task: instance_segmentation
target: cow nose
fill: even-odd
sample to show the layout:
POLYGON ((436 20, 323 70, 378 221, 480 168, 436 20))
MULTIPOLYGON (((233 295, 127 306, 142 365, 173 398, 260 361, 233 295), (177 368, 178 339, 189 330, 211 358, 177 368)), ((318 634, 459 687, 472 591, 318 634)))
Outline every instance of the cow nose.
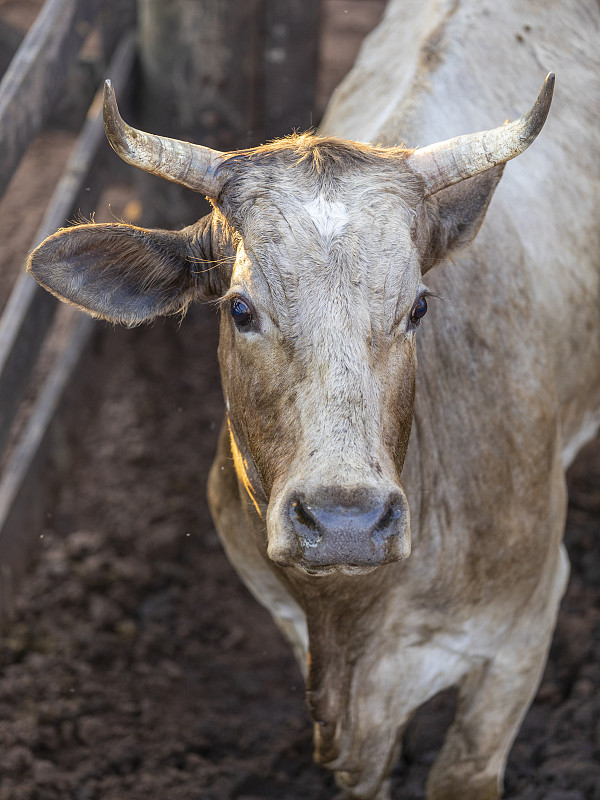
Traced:
POLYGON ((390 493, 382 498, 376 493, 363 490, 351 498, 338 499, 335 492, 321 491, 321 495, 329 496, 328 500, 312 498, 298 494, 292 498, 289 507, 289 520, 296 539, 303 564, 308 567, 344 565, 362 567, 370 567, 398 560, 406 555, 402 541, 406 533, 408 511, 405 498, 398 493, 390 493), (359 503, 356 499, 356 495, 363 495, 359 503))

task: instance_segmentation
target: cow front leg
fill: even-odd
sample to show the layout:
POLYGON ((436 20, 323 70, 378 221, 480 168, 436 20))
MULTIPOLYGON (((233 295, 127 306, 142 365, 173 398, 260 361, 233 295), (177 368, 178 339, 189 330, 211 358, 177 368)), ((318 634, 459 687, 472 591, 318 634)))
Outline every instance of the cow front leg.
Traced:
MULTIPOLYGON (((369 800, 391 800, 391 778, 386 778, 380 785, 375 794, 369 795, 369 800)), ((350 800, 362 800, 365 795, 357 795, 351 791, 345 795, 350 800)), ((343 785, 338 779, 338 785, 343 785)))
POLYGON ((414 712, 435 694, 457 683, 464 674, 464 661, 458 654, 449 652, 440 653, 438 648, 427 645, 420 647, 401 644, 396 653, 386 657, 383 645, 373 647, 365 661, 355 670, 351 684, 353 690, 345 700, 342 722, 338 737, 338 754, 334 761, 324 764, 334 770, 337 782, 353 800, 390 800, 390 775, 401 754, 403 734, 414 712))
POLYGON ((562 547, 554 571, 536 593, 530 608, 526 609, 495 657, 470 671, 460 688, 456 715, 441 752, 430 773, 427 783, 427 800, 497 800, 502 796, 504 771, 507 757, 522 720, 536 692, 544 667, 554 628, 559 604, 567 582, 569 569, 566 553, 562 547))
POLYGON ((380 751, 379 758, 375 758, 370 769, 358 772, 348 772, 344 770, 335 771, 336 783, 346 792, 345 796, 351 800, 391 800, 391 780, 389 776, 395 764, 400 758, 402 748, 401 744, 402 734, 406 725, 406 721, 397 733, 395 742, 392 744, 388 743, 387 753, 383 759, 380 751), (379 761, 378 768, 371 768, 379 761))

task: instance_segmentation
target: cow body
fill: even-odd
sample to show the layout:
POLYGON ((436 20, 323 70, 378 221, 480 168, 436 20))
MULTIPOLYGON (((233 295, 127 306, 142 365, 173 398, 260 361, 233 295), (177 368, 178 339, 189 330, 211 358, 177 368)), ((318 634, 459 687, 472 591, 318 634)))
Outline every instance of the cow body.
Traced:
POLYGON ((428 783, 430 798, 495 798, 508 749, 539 682, 569 569, 561 543, 566 511, 565 469, 581 445, 594 436, 600 416, 599 257, 598 193, 599 157, 598 8, 590 3, 568 8, 557 4, 427 3, 391 2, 384 20, 364 46, 357 64, 334 96, 319 133, 387 145, 428 143, 489 125, 489 109, 500 106, 512 115, 525 106, 544 63, 556 69, 561 84, 550 119, 536 146, 508 166, 479 234, 467 251, 427 275, 427 286, 440 298, 419 334, 417 384, 412 433, 402 475, 411 511, 412 554, 408 560, 381 568, 358 589, 355 577, 340 578, 325 587, 293 578, 274 568, 258 546, 265 523, 233 476, 229 436, 224 434, 210 482, 209 501, 228 555, 256 597, 267 606, 303 661, 310 646, 309 699, 315 721, 316 759, 333 768, 356 797, 386 796, 385 776, 394 760, 400 732, 418 707, 443 688, 460 686, 458 714, 428 783), (239 535, 242 517, 253 536, 239 535))
MULTIPOLYGON (((428 781, 429 799, 491 800, 500 796, 505 759, 543 669, 569 566, 561 542, 566 510, 565 468, 597 426, 600 405, 599 312, 599 13, 597 2, 582 0, 563 10, 558 3, 426 2, 391 2, 381 25, 369 38, 355 67, 333 99, 319 134, 395 146, 404 141, 417 146, 486 127, 501 113, 515 117, 527 106, 546 64, 556 70, 560 81, 555 110, 535 147, 508 167, 474 242, 504 163, 428 195, 409 155, 304 136, 223 160, 210 153, 201 174, 216 208, 210 218, 177 234, 114 226, 85 226, 57 233, 32 255, 31 270, 51 290, 101 316, 133 323, 180 307, 195 296, 218 297, 223 309, 219 354, 227 414, 209 484, 210 508, 228 556, 251 591, 267 607, 289 640, 304 674, 315 731, 315 759, 332 769, 350 797, 385 799, 403 731, 415 709, 450 685, 459 687, 456 717, 428 781), (432 294, 430 315, 418 326, 425 295, 432 294), (213 265, 190 274, 185 263, 213 265)), ((171 162, 187 158, 185 150, 166 151, 171 162)), ((187 161, 177 180, 191 186, 187 161)))

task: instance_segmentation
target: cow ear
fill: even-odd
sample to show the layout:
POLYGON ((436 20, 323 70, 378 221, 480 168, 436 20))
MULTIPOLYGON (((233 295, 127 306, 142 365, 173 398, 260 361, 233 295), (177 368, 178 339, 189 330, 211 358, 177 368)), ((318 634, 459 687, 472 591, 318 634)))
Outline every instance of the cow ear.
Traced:
POLYGON ((48 238, 29 256, 28 269, 41 285, 60 298, 98 317, 132 326, 150 320, 157 316, 183 311, 193 298, 211 296, 209 281, 215 281, 214 271, 206 268, 210 258, 210 215, 195 225, 178 232, 145 229, 125 224, 86 224, 63 229, 48 238))
POLYGON ((500 165, 441 190, 427 198, 424 203, 427 220, 427 240, 424 245, 423 274, 449 254, 469 244, 475 237, 482 223, 494 191, 502 176, 504 165, 500 165))

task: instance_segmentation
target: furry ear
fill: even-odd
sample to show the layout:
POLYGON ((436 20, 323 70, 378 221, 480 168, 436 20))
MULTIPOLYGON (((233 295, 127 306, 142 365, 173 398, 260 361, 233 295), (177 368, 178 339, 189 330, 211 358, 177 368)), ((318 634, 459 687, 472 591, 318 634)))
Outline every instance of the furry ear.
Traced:
POLYGON ((135 325, 156 317, 184 310, 190 301, 200 296, 207 296, 209 276, 204 262, 210 261, 210 215, 194 225, 179 232, 146 229, 124 224, 86 224, 60 230, 48 238, 29 256, 28 269, 40 284, 60 298, 98 317, 128 325, 135 325))
POLYGON ((474 239, 482 223, 494 191, 503 173, 504 165, 499 165, 475 176, 461 181, 430 196, 424 202, 424 209, 426 216, 427 240, 424 244, 424 255, 422 260, 424 273, 450 253, 467 245, 474 239))

